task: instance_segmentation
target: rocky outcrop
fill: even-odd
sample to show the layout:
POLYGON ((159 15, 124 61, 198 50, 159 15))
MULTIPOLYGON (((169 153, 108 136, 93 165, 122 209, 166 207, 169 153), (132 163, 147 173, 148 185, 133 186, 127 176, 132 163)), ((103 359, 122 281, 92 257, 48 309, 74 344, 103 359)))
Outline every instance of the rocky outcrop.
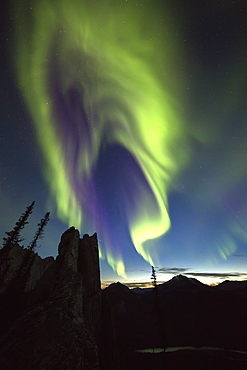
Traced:
POLYGON ((12 245, 3 255, 0 265, 0 279, 1 277, 0 294, 1 294, 6 290, 8 286, 11 282, 15 278, 17 273, 21 270, 27 259, 31 262, 29 271, 27 275, 27 280, 25 286, 25 291, 31 291, 44 274, 47 269, 52 265, 54 261, 54 257, 49 257, 42 259, 37 253, 31 252, 27 249, 23 249, 18 245, 12 245))
POLYGON ((79 269, 82 275, 84 284, 83 285, 83 309, 84 315, 87 321, 88 328, 95 338, 99 339, 99 333, 101 314, 100 315, 101 305, 101 295, 99 294, 101 285, 100 278, 98 247, 97 236, 95 233, 91 238, 86 233, 80 241, 79 256, 78 260, 79 262, 79 269))
POLYGON ((1 317, 2 330, 0 338, 0 368, 6 370, 11 369, 63 369, 99 369, 98 346, 100 333, 101 311, 101 297, 97 234, 91 236, 85 235, 81 240, 77 231, 73 226, 63 234, 58 249, 58 255, 56 259, 50 258, 42 259, 35 253, 22 248, 17 245, 11 247, 2 255, 0 273, 1 277, 0 296, 0 304, 2 308, 1 317))

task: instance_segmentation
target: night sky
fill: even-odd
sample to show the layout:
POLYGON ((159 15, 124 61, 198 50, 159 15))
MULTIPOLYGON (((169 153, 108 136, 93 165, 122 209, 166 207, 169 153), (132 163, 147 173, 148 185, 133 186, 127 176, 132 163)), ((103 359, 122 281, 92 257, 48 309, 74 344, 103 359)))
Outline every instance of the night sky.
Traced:
POLYGON ((0 238, 12 228, 20 215, 32 201, 36 201, 30 222, 23 231, 24 245, 28 244, 36 230, 36 225, 48 210, 52 214, 38 252, 43 257, 56 254, 61 234, 71 225, 79 229, 81 234, 97 232, 100 249, 102 283, 120 281, 133 286, 138 283, 150 282, 151 264, 156 267, 158 282, 169 280, 173 275, 181 273, 209 284, 227 279, 247 279, 247 83, 247 6, 244 1, 213 0, 207 1, 149 0, 65 0, 55 1, 38 0, 34 1, 10 1, 0 14, 1 40, 0 61, 1 65, 0 198, 1 215, 0 238))

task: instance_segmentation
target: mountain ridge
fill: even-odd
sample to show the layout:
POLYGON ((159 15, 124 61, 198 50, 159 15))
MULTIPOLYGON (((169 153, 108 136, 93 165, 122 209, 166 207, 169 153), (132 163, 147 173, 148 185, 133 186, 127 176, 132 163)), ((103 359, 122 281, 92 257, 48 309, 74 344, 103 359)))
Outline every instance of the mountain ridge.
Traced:
MULTIPOLYGON (((165 282, 157 284, 157 288, 162 290, 163 289, 165 290, 170 289, 190 287, 206 289, 210 289, 227 290, 242 290, 247 289, 247 280, 239 281, 230 280, 226 280, 222 282, 217 285, 211 285, 205 284, 201 282, 197 279, 192 277, 188 277, 182 274, 178 274, 169 280, 165 282)), ((150 287, 146 288, 137 287, 131 288, 123 283, 118 282, 114 282, 107 286, 103 290, 110 288, 111 289, 116 289, 121 286, 123 290, 126 288, 133 292, 137 294, 142 294, 148 292, 154 288, 150 287)))

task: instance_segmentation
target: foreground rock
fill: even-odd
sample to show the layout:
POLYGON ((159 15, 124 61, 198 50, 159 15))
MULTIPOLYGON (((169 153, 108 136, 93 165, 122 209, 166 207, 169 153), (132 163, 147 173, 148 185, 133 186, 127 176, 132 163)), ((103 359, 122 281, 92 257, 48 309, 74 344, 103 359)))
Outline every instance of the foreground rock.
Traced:
POLYGON ((79 233, 73 226, 63 234, 58 249, 58 258, 41 259, 36 253, 23 249, 17 245, 11 247, 2 253, 0 273, 1 278, 0 295, 1 314, 0 323, 0 368, 6 370, 11 369, 67 369, 99 369, 99 359, 98 346, 100 334, 101 310, 101 299, 100 278, 97 235, 90 236, 84 235, 83 239, 79 239, 79 233))

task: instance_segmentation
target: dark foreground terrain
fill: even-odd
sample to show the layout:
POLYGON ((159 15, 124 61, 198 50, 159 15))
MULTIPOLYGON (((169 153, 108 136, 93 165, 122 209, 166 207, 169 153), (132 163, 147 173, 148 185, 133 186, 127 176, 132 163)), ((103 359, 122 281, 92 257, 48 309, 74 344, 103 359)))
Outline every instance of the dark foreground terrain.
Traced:
POLYGON ((84 235, 82 240, 73 226, 62 235, 58 248, 58 256, 42 259, 33 251, 16 244, 10 244, 0 249, 0 370, 111 370, 152 369, 193 370, 214 369, 236 370, 247 369, 247 282, 225 282, 216 287, 206 286, 195 279, 191 279, 180 275, 154 289, 134 291, 119 283, 113 284, 104 290, 100 290, 100 277, 97 235, 84 235), (161 348, 166 348, 166 352, 154 353, 143 353, 148 350, 156 352, 161 348))
POLYGON ((171 369, 176 370, 183 369, 247 369, 247 295, 246 282, 225 282, 216 287, 207 286, 194 279, 179 275, 166 283, 159 285, 157 290, 132 290, 119 283, 113 284, 103 291, 103 296, 105 295, 110 303, 116 335, 117 347, 122 358, 120 359, 121 369, 171 369), (159 348, 191 347, 195 348, 163 353, 140 353, 146 349, 159 348))

